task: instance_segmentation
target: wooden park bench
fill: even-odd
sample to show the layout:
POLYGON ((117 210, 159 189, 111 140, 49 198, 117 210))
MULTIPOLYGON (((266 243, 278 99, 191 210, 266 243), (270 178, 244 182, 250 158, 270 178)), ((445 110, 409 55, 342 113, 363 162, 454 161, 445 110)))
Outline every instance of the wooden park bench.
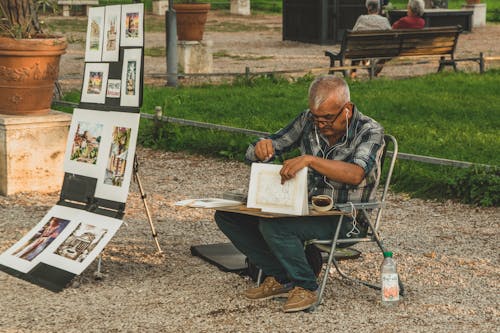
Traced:
POLYGON ((373 59, 391 59, 401 57, 419 57, 440 56, 438 71, 442 71, 445 66, 452 66, 455 71, 457 70, 456 65, 457 59, 455 59, 454 54, 458 39, 462 29, 460 25, 456 26, 440 27, 435 27, 420 29, 383 30, 373 31, 356 31, 346 30, 341 45, 340 51, 336 53, 329 51, 325 51, 325 56, 330 57, 330 74, 341 70, 346 77, 348 74, 347 69, 360 68, 367 68, 370 72, 370 78, 374 77, 375 61, 371 61, 370 65, 346 66, 345 62, 348 58, 350 60, 373 59))
POLYGON ((70 7, 73 6, 83 6, 85 9, 85 13, 88 17, 89 7, 100 5, 98 0, 58 0, 57 4, 63 7, 63 16, 67 17, 70 16, 71 10, 70 12, 70 7))

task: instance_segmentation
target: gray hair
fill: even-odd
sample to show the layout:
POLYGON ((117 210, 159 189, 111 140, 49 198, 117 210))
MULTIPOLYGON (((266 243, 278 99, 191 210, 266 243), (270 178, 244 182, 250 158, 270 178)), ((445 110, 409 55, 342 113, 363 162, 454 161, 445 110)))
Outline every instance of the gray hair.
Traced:
POLYGON ((423 0, 409 0, 408 5, 408 6, 414 14, 421 17, 424 14, 425 4, 423 0))
POLYGON ((366 6, 368 13, 378 13, 380 10, 380 4, 379 0, 366 0, 365 6, 366 6))
POLYGON ((317 78, 311 83, 309 90, 309 103, 310 107, 316 109, 324 102, 333 95, 337 95, 342 105, 350 101, 350 93, 349 88, 345 80, 339 77, 331 75, 325 75, 317 78))

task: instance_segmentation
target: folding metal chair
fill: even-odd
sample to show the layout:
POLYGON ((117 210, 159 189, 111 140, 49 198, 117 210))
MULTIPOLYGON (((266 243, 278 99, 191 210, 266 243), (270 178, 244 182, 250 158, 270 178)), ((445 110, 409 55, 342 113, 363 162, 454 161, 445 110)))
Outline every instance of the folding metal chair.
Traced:
MULTIPOLYGON (((382 214, 385 204, 398 151, 398 145, 396 139, 390 135, 384 135, 385 144, 381 158, 381 174, 385 173, 385 178, 382 191, 377 201, 364 203, 352 204, 337 204, 336 208, 343 211, 350 212, 354 209, 359 213, 363 211, 366 218, 365 220, 368 225, 368 231, 366 237, 358 238, 339 238, 340 222, 337 228, 335 234, 332 239, 326 240, 310 240, 306 244, 313 244, 322 251, 329 253, 321 283, 318 292, 318 299, 316 306, 321 303, 332 262, 338 273, 344 278, 377 289, 381 289, 380 285, 349 276, 340 269, 336 255, 336 249, 339 244, 346 244, 355 245, 352 243, 369 242, 375 242, 381 250, 382 255, 386 250, 382 242, 379 231, 381 223, 382 214), (387 158, 389 158, 389 165, 384 171, 383 167, 387 158), (392 145, 392 153, 388 155, 388 147, 392 145), (374 222, 372 222, 373 216, 375 216, 374 222)), ((404 289, 400 279, 400 294, 403 295, 404 289)), ((382 185, 382 181, 379 186, 382 185)))
MULTIPOLYGON (((355 211, 364 213, 364 220, 368 225, 368 230, 365 237, 357 238, 339 238, 341 224, 345 219, 341 218, 340 222, 332 239, 324 240, 310 240, 305 242, 304 247, 311 245, 315 246, 322 252, 328 252, 328 257, 321 282, 318 291, 318 302, 309 310, 313 310, 321 303, 332 262, 338 273, 344 278, 367 286, 376 289, 381 289, 380 285, 352 277, 343 272, 340 268, 338 262, 341 259, 354 259, 359 257, 359 252, 352 251, 355 255, 350 257, 341 252, 358 243, 365 242, 375 242, 381 250, 381 254, 386 251, 381 239, 379 230, 381 223, 382 212, 385 205, 391 179, 398 152, 398 146, 397 141, 393 136, 385 134, 384 139, 385 143, 381 157, 381 178, 385 173, 385 180, 383 183, 383 188, 376 201, 370 202, 353 204, 349 203, 345 204, 337 204, 335 208, 346 212, 353 216, 355 211), (347 248, 337 249, 338 244, 349 244, 347 248), (387 158, 389 158, 389 166, 384 170, 384 166, 387 158), (389 146, 392 146, 392 154, 388 150, 389 146), (374 222, 372 222, 373 216, 375 216, 374 222)), ((263 273, 259 268, 257 279, 257 286, 260 284, 263 273)), ((400 295, 403 295, 404 291, 403 285, 399 278, 400 295)), ((312 267, 315 271, 319 267, 312 267)), ((321 265, 325 266, 321 261, 321 265)), ((382 183, 378 185, 381 187, 382 183)))

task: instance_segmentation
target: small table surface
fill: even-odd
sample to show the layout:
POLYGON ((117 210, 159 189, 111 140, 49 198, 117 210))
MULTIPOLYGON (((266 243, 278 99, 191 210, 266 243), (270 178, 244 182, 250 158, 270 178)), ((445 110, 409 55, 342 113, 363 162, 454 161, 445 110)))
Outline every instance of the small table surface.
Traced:
MULTIPOLYGON (((238 206, 224 207, 220 207, 214 208, 218 211, 230 212, 262 217, 269 218, 292 217, 297 217, 300 215, 294 215, 278 213, 263 212, 260 208, 249 208, 244 205, 238 206)), ((323 212, 319 212, 309 207, 309 214, 305 216, 322 216, 345 215, 349 215, 352 213, 338 210, 331 210, 323 212)))

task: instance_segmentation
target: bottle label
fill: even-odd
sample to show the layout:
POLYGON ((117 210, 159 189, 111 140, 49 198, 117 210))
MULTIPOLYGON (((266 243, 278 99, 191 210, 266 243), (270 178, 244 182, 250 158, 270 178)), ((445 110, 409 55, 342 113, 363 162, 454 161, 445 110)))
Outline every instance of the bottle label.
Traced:
POLYGON ((398 275, 394 273, 390 274, 382 274, 382 301, 398 301, 399 299, 399 292, 398 275))

